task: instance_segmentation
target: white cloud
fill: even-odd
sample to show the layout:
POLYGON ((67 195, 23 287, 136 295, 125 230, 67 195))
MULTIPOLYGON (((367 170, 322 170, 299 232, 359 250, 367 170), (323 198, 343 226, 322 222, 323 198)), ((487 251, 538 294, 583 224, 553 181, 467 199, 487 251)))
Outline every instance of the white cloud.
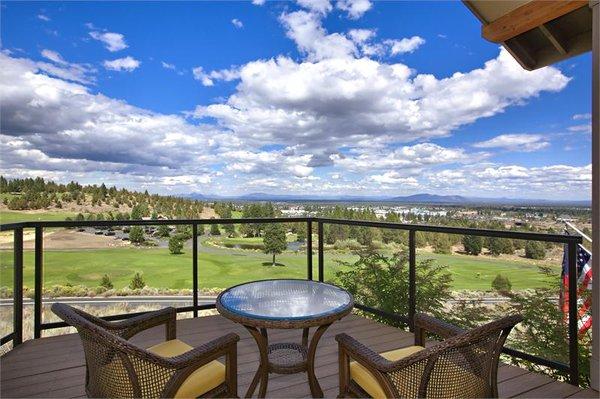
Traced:
POLYGON ((322 14, 327 14, 332 10, 332 6, 330 0, 297 0, 298 5, 311 11, 322 14))
POLYGON ((64 79, 84 84, 90 84, 94 83, 95 79, 93 75, 96 71, 90 64, 83 64, 71 63, 65 60, 58 52, 44 48, 41 52, 42 56, 53 63, 39 62, 35 65, 42 71, 50 75, 64 79))
POLYGON ((390 54, 393 56, 400 54, 408 53, 412 53, 425 43, 425 39, 418 36, 413 36, 410 38, 404 38, 400 40, 392 40, 392 39, 384 41, 384 44, 388 45, 390 49, 390 54))
POLYGON ((172 70, 176 70, 176 66, 174 64, 168 63, 164 61, 161 61, 161 64, 163 68, 172 70))
POLYGON ((321 24, 321 15, 317 13, 304 11, 296 11, 289 13, 285 13, 280 16, 280 19, 286 29, 286 35, 296 43, 299 50, 307 56, 308 60, 315 61, 332 58, 345 58, 352 57, 357 51, 355 44, 345 36, 339 33, 328 34, 321 24))
POLYGON ((124 35, 119 33, 109 32, 104 32, 92 31, 88 33, 92 38, 96 40, 101 41, 110 52, 114 52, 122 50, 128 47, 125 41, 124 35))
POLYGON ((38 13, 37 18, 43 21, 47 22, 51 20, 51 18, 44 14, 39 14, 38 13))
POLYGON ((368 0, 337 0, 336 7, 341 10, 347 12, 349 18, 353 19, 357 19, 359 18, 372 7, 372 3, 368 0))
POLYGON ((389 171, 379 175, 371 175, 370 179, 380 184, 393 185, 399 185, 415 187, 418 186, 418 182, 416 178, 412 177, 405 177, 400 173, 396 171, 389 171))
POLYGON ((259 6, 261 6, 265 4, 266 0, 252 0, 252 4, 259 6))
POLYGON ((197 67, 192 70, 195 79, 201 82, 203 86, 213 86, 215 80, 231 81, 239 78, 239 71, 237 68, 233 67, 229 69, 216 70, 209 72, 204 71, 203 67, 197 67))
POLYGON ((592 129, 591 124, 579 124, 581 125, 576 125, 569 127, 568 126, 568 130, 571 132, 580 133, 591 133, 592 129))
POLYGON ((584 113, 582 114, 577 114, 573 115, 572 119, 575 120, 582 120, 591 119, 591 114, 589 113, 584 113))
POLYGON ((120 71, 125 71, 130 72, 136 69, 140 66, 141 62, 137 60, 130 56, 113 60, 105 60, 103 63, 104 67, 109 70, 120 71))
POLYGON ((242 21, 236 18, 235 18, 231 20, 231 22, 236 28, 240 29, 244 27, 244 25, 242 21))
POLYGON ((512 151, 528 152, 537 151, 548 147, 550 144, 544 136, 535 134, 502 134, 491 139, 473 144, 473 147, 480 148, 500 148, 512 151))
POLYGON ((239 68, 239 82, 236 92, 223 103, 196 107, 195 116, 216 118, 220 125, 234 132, 237 136, 257 142, 325 148, 329 146, 354 145, 358 142, 385 143, 417 140, 445 136, 458 127, 502 112, 508 107, 521 104, 545 91, 560 91, 567 85, 569 79, 556 68, 548 67, 533 71, 524 71, 504 49, 497 58, 487 61, 483 67, 441 79, 431 75, 417 74, 403 63, 385 64, 370 59, 338 58, 299 62, 286 57, 251 62, 239 68))

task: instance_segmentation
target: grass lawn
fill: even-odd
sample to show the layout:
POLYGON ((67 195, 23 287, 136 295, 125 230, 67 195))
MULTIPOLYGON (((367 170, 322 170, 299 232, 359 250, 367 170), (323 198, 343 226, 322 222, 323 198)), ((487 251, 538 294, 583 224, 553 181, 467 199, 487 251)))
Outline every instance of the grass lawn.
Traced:
MULTIPOLYGON (((192 287, 190 250, 181 255, 170 255, 167 249, 153 248, 129 248, 94 250, 47 250, 44 256, 44 282, 46 286, 71 284, 75 285, 98 286, 103 273, 109 274, 116 288, 126 287, 137 270, 143 273, 147 286, 178 289, 192 287)), ((204 251, 200 249, 199 262, 199 285, 206 288, 227 287, 241 282, 269 278, 306 278, 306 255, 287 252, 277 256, 277 263, 285 266, 270 266, 270 256, 254 251, 209 248, 204 251)), ((509 277, 514 290, 546 286, 545 276, 541 274, 536 266, 527 261, 512 261, 457 255, 418 254, 419 259, 432 258, 447 266, 454 279, 453 289, 490 290, 493 278, 499 273, 509 277)), ((0 251, 0 286, 12 286, 12 251, 0 251)), ((325 256, 325 280, 332 280, 339 267, 335 259, 354 260, 354 255, 326 251, 325 256)), ((25 251, 24 285, 33 287, 33 251, 25 251)), ((315 278, 317 278, 317 256, 313 260, 315 278)), ((555 267, 559 278, 559 265, 555 267)))
POLYGON ((0 211, 0 223, 4 224, 7 223, 12 223, 28 221, 63 221, 67 217, 73 217, 77 214, 73 212, 46 212, 34 213, 15 211, 0 211))

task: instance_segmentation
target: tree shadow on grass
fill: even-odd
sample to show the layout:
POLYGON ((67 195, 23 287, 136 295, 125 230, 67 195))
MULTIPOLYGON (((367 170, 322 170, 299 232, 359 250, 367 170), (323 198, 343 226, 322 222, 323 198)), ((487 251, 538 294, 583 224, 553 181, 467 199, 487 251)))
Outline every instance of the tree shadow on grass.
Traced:
POLYGON ((262 266, 285 266, 285 264, 277 262, 273 265, 273 263, 271 262, 262 262, 262 266))

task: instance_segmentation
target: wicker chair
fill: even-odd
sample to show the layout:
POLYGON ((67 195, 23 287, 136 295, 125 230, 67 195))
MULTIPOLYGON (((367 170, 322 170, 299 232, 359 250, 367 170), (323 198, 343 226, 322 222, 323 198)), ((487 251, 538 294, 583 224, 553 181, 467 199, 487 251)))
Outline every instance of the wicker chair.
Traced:
POLYGON ((339 375, 340 397, 354 396, 359 397, 392 398, 454 398, 497 397, 497 373, 500 354, 505 341, 512 328, 523 319, 518 315, 508 316, 480 327, 467 331, 424 314, 418 314, 415 318, 415 345, 381 354, 376 353, 346 334, 336 335, 339 347, 339 375), (425 335, 427 331, 445 339, 429 348, 425 348, 425 335))
POLYGON ((86 392, 89 397, 125 398, 192 397, 237 396, 237 343, 239 336, 232 333, 223 336, 198 347, 194 348, 176 339, 176 312, 173 307, 143 314, 124 321, 108 322, 65 304, 55 303, 51 310, 67 323, 77 329, 82 342, 86 361, 86 392), (146 349, 142 348, 128 341, 132 337, 143 330, 165 324, 167 341, 146 349), (227 364, 223 364, 216 359, 224 356, 227 364))

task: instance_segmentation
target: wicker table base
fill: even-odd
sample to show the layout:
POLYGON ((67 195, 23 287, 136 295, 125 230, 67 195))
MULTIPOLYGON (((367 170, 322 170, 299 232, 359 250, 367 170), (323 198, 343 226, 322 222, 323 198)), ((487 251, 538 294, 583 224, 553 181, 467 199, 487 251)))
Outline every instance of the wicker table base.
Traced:
POLYGON ((268 340, 267 328, 258 328, 246 325, 244 326, 254 338, 257 343, 260 354, 260 365, 246 393, 245 397, 250 398, 253 394, 259 382, 260 382, 258 397, 263 399, 266 395, 269 373, 286 374, 290 374, 302 372, 307 372, 311 395, 316 398, 322 398, 323 394, 322 390, 314 372, 314 363, 317 345, 320 339, 331 323, 319 326, 308 344, 309 328, 304 328, 302 336, 302 344, 294 343, 277 343, 269 345, 268 340))

